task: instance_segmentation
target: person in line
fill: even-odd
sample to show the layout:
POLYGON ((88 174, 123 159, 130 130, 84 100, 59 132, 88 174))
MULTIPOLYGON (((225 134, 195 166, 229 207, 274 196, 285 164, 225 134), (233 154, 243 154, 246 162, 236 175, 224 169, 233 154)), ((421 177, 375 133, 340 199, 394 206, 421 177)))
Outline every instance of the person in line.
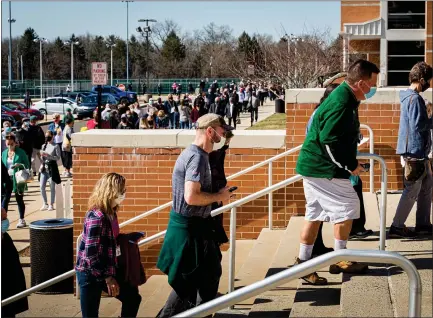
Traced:
POLYGON ((157 317, 169 317, 215 298, 217 294, 221 272, 221 253, 214 234, 215 223, 210 215, 213 202, 226 202, 233 196, 228 187, 223 187, 218 193, 212 193, 211 171, 209 165, 209 154, 213 149, 214 145, 220 143, 224 135, 233 128, 227 125, 222 117, 215 114, 208 114, 199 118, 197 122, 196 136, 194 142, 181 153, 176 162, 173 173, 173 205, 165 239, 158 259, 157 266, 162 272, 168 275, 168 281, 173 289, 164 306, 159 312, 157 317))
POLYGON ((66 125, 67 125, 66 121, 68 120, 66 119, 71 119, 73 124, 75 119, 74 117, 72 113, 72 112, 71 108, 67 108, 66 111, 66 113, 63 118, 63 124, 66 125))
POLYGON ((91 119, 87 121, 86 126, 88 130, 95 129, 99 128, 98 127, 98 115, 97 110, 95 110, 91 119))
POLYGON ((255 92, 252 93, 252 98, 250 99, 251 125, 252 127, 254 123, 254 120, 256 124, 258 120, 258 109, 260 105, 260 101, 255 92))
POLYGON ((7 149, 2 152, 2 162, 8 170, 8 175, 2 175, 2 178, 9 178, 12 182, 13 187, 6 192, 2 202, 2 206, 7 212, 12 193, 14 193, 18 208, 19 216, 19 220, 17 224, 17 228, 21 228, 26 227, 25 214, 24 192, 27 190, 27 183, 17 183, 15 173, 23 169, 29 169, 30 165, 28 158, 25 152, 17 146, 16 139, 14 133, 7 136, 6 142, 7 149))
POLYGON ((191 110, 186 100, 181 100, 180 113, 180 129, 189 129, 189 119, 191 115, 191 110))
POLYGON ((432 191, 432 172, 428 157, 431 146, 431 139, 432 119, 429 119, 425 102, 420 93, 425 91, 430 87, 429 82, 432 78, 432 67, 424 62, 419 62, 413 66, 409 74, 410 87, 406 90, 400 92, 401 111, 397 147, 396 153, 402 157, 404 169, 404 189, 398 205, 396 211, 392 224, 389 231, 390 236, 409 238, 415 237, 418 234, 432 234, 431 213, 432 191), (406 227, 405 222, 416 200, 417 202, 416 219, 415 232, 406 227))
POLYGON ((151 128, 148 122, 149 115, 148 114, 144 114, 140 119, 139 121, 139 125, 138 129, 149 129, 151 128))
POLYGON ((117 129, 131 129, 130 124, 128 121, 127 115, 126 114, 122 114, 121 117, 120 123, 118 125, 117 129))
POLYGON ((54 142, 59 148, 61 151, 62 147, 63 137, 63 132, 65 125, 62 123, 60 114, 59 113, 55 113, 54 115, 53 113, 53 122, 48 126, 48 130, 52 132, 53 136, 54 142))
POLYGON ((236 102, 234 97, 231 97, 228 104, 226 106, 225 115, 228 119, 228 124, 231 126, 233 120, 233 125, 235 130, 236 128, 238 111, 236 102))
POLYGON ((41 195, 43 199, 44 203, 40 210, 46 210, 50 211, 54 210, 55 197, 56 193, 55 189, 56 185, 61 183, 61 180, 58 168, 57 162, 61 157, 61 150, 54 140, 52 132, 48 130, 45 135, 45 144, 42 146, 41 153, 42 162, 40 170, 40 187, 41 195), (48 203, 46 191, 46 187, 48 180, 50 185, 50 192, 51 198, 49 205, 48 203))
POLYGON ((3 151, 7 148, 6 143, 6 134, 10 134, 12 131, 11 124, 9 121, 5 121, 4 123, 3 121, 3 130, 1 134, 1 151, 3 151))
POLYGON ((66 121, 66 125, 63 132, 62 155, 63 160, 63 165, 65 169, 63 176, 66 177, 72 177, 70 170, 72 167, 72 155, 73 153, 71 141, 72 139, 72 135, 74 132, 73 126, 74 124, 73 120, 71 118, 67 118, 66 121))
MULTIPOLYGON (((1 231, 1 255, 2 259, 1 274, 1 299, 2 301, 17 294, 26 290, 26 285, 25 276, 20 261, 18 252, 10 236, 7 232, 9 229, 9 222, 6 211, 3 207, 1 210, 1 220, 2 224, 1 231)), ((27 296, 1 307, 1 317, 14 317, 18 314, 28 310, 29 308, 27 296)))
POLYGON ((37 173, 37 167, 39 167, 41 161, 40 154, 40 150, 45 140, 45 136, 43 131, 41 127, 37 124, 37 117, 35 116, 31 116, 30 119, 29 134, 32 141, 32 154, 31 163, 33 174, 35 177, 37 173))
POLYGON ((22 123, 18 122, 16 124, 16 128, 15 135, 17 144, 20 148, 24 150, 27 155, 29 162, 31 163, 32 154, 33 150, 32 145, 32 137, 30 131, 29 133, 30 123, 28 118, 24 119, 22 123))
MULTIPOLYGON (((311 259, 314 244, 321 222, 330 222, 334 224, 334 250, 345 249, 352 226, 352 220, 360 217, 360 201, 349 179, 350 175, 357 176, 362 172, 363 168, 356 158, 360 132, 358 109, 360 102, 373 96, 376 90, 377 75, 380 71, 376 65, 363 59, 354 62, 349 68, 346 78, 319 107, 314 117, 297 161, 296 170, 303 178, 303 184, 306 201, 305 224, 301 234, 299 255, 296 259, 295 265, 311 259)), ((354 273, 363 273, 368 269, 368 265, 347 261, 341 261, 330 266, 329 271, 332 275, 343 272, 354 273)), ((318 285, 327 284, 327 280, 315 272, 302 277, 307 283, 318 285)))
POLYGON ((89 199, 89 208, 84 220, 82 238, 77 254, 77 260, 75 269, 80 290, 80 303, 83 318, 98 317, 102 291, 108 292, 110 296, 115 297, 122 302, 121 317, 136 317, 141 301, 138 288, 116 278, 117 272, 117 258, 121 253, 116 241, 120 231, 117 215, 121 204, 125 198, 126 188, 126 181, 124 177, 116 173, 107 173, 97 183, 89 199))

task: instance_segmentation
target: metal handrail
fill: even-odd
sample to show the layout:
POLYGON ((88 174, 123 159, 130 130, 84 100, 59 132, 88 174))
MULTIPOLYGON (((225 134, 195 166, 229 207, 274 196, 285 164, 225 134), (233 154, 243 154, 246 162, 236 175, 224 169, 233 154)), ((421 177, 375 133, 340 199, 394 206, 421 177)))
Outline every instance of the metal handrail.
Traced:
POLYGON ((370 262, 392 264, 399 266, 405 271, 409 279, 409 300, 408 317, 421 317, 422 287, 421 278, 414 264, 409 260, 396 252, 365 250, 353 250, 345 249, 327 253, 295 266, 257 282, 239 289, 226 295, 222 296, 179 314, 173 317, 205 317, 221 310, 232 306, 240 302, 263 293, 325 267, 336 263, 340 261, 355 261, 370 262))
MULTIPOLYGON (((220 208, 216 209, 211 212, 212 217, 231 209, 230 228, 230 249, 229 260, 230 264, 229 271, 229 291, 234 291, 234 285, 235 259, 236 207, 237 207, 254 200, 265 195, 269 195, 269 201, 272 202, 272 194, 273 192, 302 179, 302 176, 297 175, 288 179, 282 181, 276 184, 240 199, 220 208)), ((364 159, 377 160, 381 163, 382 169, 382 196, 381 215, 380 238, 380 249, 385 250, 385 229, 386 219, 386 199, 387 183, 386 162, 379 156, 372 154, 358 154, 357 159, 364 159)), ((2 301, 2 307, 7 304, 27 296, 31 294, 75 275, 75 270, 71 270, 60 275, 8 298, 2 301)), ((274 157, 266 160, 226 178, 229 180, 251 171, 264 165, 269 164, 272 172, 272 162, 297 151, 301 149, 302 145, 300 145, 274 157)), ((118 226, 122 227, 126 225, 171 206, 172 201, 124 222, 118 226)), ((146 238, 138 242, 139 247, 143 245, 165 236, 166 230, 146 238)), ((81 238, 81 233, 77 239, 76 244, 78 249, 81 238)), ((272 215, 269 215, 270 230, 272 228, 272 215)), ((372 146, 373 138, 370 138, 370 150, 372 146)), ((79 287, 76 291, 77 298, 79 298, 79 287)), ((361 125, 368 127, 371 135, 371 128, 365 125, 361 125)), ((272 182, 272 174, 268 181, 272 182)), ((272 209, 272 203, 268 204, 272 209)))

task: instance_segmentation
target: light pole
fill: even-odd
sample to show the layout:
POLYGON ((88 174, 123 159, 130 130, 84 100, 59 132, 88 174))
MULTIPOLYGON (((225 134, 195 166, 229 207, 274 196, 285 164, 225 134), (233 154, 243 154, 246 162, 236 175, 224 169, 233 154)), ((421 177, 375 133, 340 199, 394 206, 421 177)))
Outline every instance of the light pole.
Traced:
POLYGON ((297 43, 303 41, 302 37, 295 36, 294 34, 290 34, 290 36, 286 34, 285 36, 288 42, 288 52, 290 56, 290 46, 291 42, 293 42, 295 43, 294 60, 294 76, 295 84, 296 86, 297 76, 298 78, 297 73, 298 73, 296 65, 297 61, 296 62, 297 50, 297 43))
POLYGON ((122 1, 122 2, 126 2, 126 6, 127 10, 126 15, 127 13, 126 20, 127 25, 126 28, 127 35, 126 38, 126 69, 127 83, 128 86, 129 82, 129 2, 133 2, 134 1, 127 0, 126 1, 122 1))
POLYGON ((111 78, 110 82, 110 86, 113 86, 113 47, 117 46, 116 45, 115 43, 109 42, 106 44, 107 48, 110 48, 110 69, 111 75, 110 73, 111 78))
POLYGON ((152 22, 156 23, 158 21, 154 19, 139 19, 138 22, 143 22, 147 23, 143 30, 140 26, 136 30, 136 31, 142 34, 146 39, 146 87, 149 88, 149 36, 151 32, 151 29, 148 22, 152 22))
POLYGON ((12 78, 12 23, 16 22, 16 20, 11 18, 11 1, 9 1, 9 20, 8 18, 9 26, 9 68, 8 76, 9 80, 9 88, 11 88, 12 78))
POLYGON ((74 91, 74 85, 73 81, 74 79, 73 64, 73 46, 79 44, 79 41, 71 41, 73 40, 64 42, 65 45, 71 45, 71 91, 74 91))
POLYGON ((44 43, 48 43, 48 40, 44 38, 39 38, 41 39, 35 39, 34 41, 35 43, 39 42, 40 46, 40 96, 42 100, 43 98, 43 67, 42 50, 42 44, 44 43))

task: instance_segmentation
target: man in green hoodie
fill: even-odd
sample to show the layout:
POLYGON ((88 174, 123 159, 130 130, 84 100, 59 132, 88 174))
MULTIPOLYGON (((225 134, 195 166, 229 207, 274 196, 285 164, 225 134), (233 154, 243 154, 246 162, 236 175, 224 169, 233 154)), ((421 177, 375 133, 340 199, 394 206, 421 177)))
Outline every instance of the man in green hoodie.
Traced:
MULTIPOLYGON (((330 222, 334 224, 335 241, 334 246, 335 250, 345 249, 351 228, 353 219, 359 218, 360 212, 359 199, 349 180, 349 176, 357 176, 364 170, 356 158, 357 152, 357 147, 360 137, 360 125, 358 115, 358 109, 360 102, 373 96, 376 91, 377 76, 380 71, 375 64, 364 60, 359 60, 350 65, 345 82, 335 89, 317 110, 297 161, 296 171, 303 176, 304 191, 306 199, 305 225, 301 233, 299 256, 296 260, 295 265, 311 259, 315 239, 321 222, 330 222)), ((368 266, 353 262, 343 261, 330 266, 329 273, 336 274, 343 272, 357 273, 366 271, 368 266)), ((308 283, 316 285, 326 285, 328 280, 313 273, 302 278, 308 283)))

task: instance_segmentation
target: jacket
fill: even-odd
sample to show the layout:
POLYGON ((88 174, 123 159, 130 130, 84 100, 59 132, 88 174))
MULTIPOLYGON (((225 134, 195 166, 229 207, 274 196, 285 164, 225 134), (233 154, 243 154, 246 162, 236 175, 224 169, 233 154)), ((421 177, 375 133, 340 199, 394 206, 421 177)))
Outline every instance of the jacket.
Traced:
POLYGON ((225 116, 228 118, 237 118, 237 104, 233 104, 233 114, 231 111, 231 105, 229 102, 226 106, 225 112, 225 116))
MULTIPOLYGON (((54 137, 57 134, 56 127, 54 122, 53 122, 48 126, 48 130, 52 132, 54 137)), ((63 131, 64 127, 65 127, 64 123, 60 122, 58 123, 60 124, 58 124, 61 130, 63 131)))
POLYGON ((306 137, 297 161, 296 171, 303 176, 321 178, 336 178, 349 179, 351 172, 356 169, 358 165, 357 154, 357 146, 360 138, 358 110, 359 103, 351 89, 347 83, 343 82, 340 86, 337 87, 321 105, 317 110, 312 121, 311 126, 306 137))
POLYGON ((139 286, 145 283, 146 281, 145 273, 140 259, 140 252, 137 244, 129 242, 130 238, 128 234, 119 234, 116 240, 117 244, 120 248, 121 254, 117 258, 117 263, 116 278, 121 282, 126 282, 133 286, 139 286))
MULTIPOLYGON (((29 169, 30 165, 29 163, 27 154, 21 148, 17 147, 15 149, 15 155, 13 160, 13 164, 23 164, 25 169, 29 169)), ((27 191, 27 185, 26 183, 18 185, 17 184, 15 174, 18 171, 23 169, 23 166, 18 166, 20 167, 14 168, 14 172, 12 177, 13 191, 15 194, 16 192, 23 193, 26 189, 27 191)), ((3 164, 7 167, 8 152, 8 149, 7 149, 3 151, 2 156, 2 160, 3 164)))
POLYGON ((432 127, 432 119, 428 118, 425 102, 423 98, 415 91, 411 89, 408 89, 400 92, 401 109, 399 129, 396 154, 419 159, 427 159, 430 151, 431 143, 430 130, 432 127))
POLYGON ((45 141, 45 134, 40 126, 36 125, 30 125, 28 131, 31 137, 31 140, 32 148, 37 149, 41 149, 41 148, 45 141))
POLYGON ((221 253, 214 239, 213 223, 212 218, 190 217, 186 217, 177 213, 172 210, 163 244, 158 258, 157 267, 168 276, 168 282, 180 298, 184 299, 197 290, 203 280, 204 275, 214 277, 220 277, 222 273, 221 266, 221 253))

